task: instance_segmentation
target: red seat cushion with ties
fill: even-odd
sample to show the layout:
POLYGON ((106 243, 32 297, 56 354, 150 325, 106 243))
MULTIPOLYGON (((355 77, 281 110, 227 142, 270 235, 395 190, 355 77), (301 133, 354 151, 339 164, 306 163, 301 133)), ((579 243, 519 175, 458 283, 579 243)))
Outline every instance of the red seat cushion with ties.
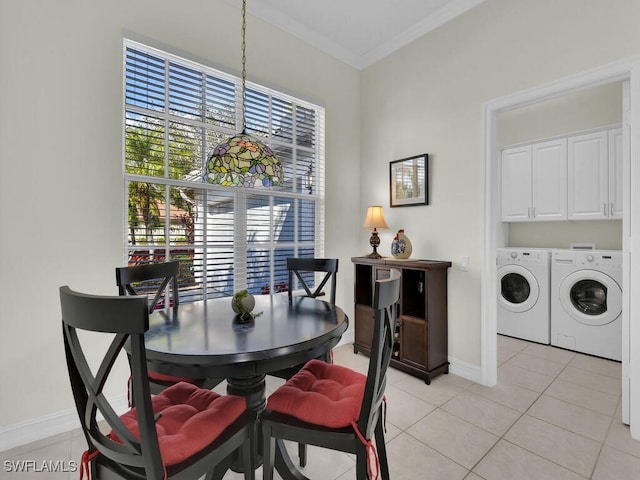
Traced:
POLYGON ((308 423, 333 428, 347 427, 358 420, 363 399, 366 376, 352 370, 348 368, 314 359, 309 361, 303 368, 268 398, 267 409, 292 416, 308 423))
MULTIPOLYGON (((209 445, 246 410, 246 401, 244 397, 229 395, 222 396, 210 390, 201 389, 189 383, 181 382, 170 387, 152 398, 153 414, 162 413, 156 422, 156 427, 162 459, 165 466, 170 466, 178 464, 209 445)), ((139 435, 136 409, 134 408, 120 417, 127 428, 139 439, 139 435)), ((111 437, 118 441, 117 437, 112 432, 111 437)))

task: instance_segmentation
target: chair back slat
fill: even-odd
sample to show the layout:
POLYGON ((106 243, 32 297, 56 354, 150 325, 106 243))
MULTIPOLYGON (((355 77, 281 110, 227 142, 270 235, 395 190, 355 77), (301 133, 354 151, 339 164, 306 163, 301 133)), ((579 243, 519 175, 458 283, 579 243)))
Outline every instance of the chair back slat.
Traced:
POLYGON ((149 328, 148 319, 148 311, 144 297, 134 297, 122 298, 122 302, 115 303, 111 300, 115 297, 109 297, 73 292, 67 287, 60 287, 62 316, 66 324, 79 329, 97 332, 114 333, 144 333, 149 328))
POLYGON ((164 469, 160 454, 152 408, 143 336, 149 325, 149 314, 146 297, 98 296, 78 293, 65 286, 60 288, 60 295, 65 353, 73 395, 83 431, 91 452, 99 450, 101 455, 115 462, 142 469, 140 478, 164 478, 164 469), (133 391, 138 401, 136 405, 140 440, 136 439, 122 422, 103 392, 104 387, 116 361, 128 341, 130 346, 133 391), (78 336, 77 330, 110 333, 113 337, 95 373, 89 365, 83 345, 78 336), (110 434, 103 433, 98 424, 98 414, 105 420, 109 428, 121 441, 115 441, 110 434))
POLYGON ((178 287, 177 279, 179 274, 180 260, 174 260, 169 262, 153 263, 116 268, 116 283, 119 289, 119 294, 125 296, 132 296, 152 293, 152 297, 148 305, 149 312, 153 312, 158 306, 161 299, 165 297, 165 306, 177 306, 179 302, 178 287), (159 282, 159 285, 149 285, 152 281, 159 282), (167 292, 168 286, 170 290, 170 296, 167 292))
POLYGON ((386 376, 394 348, 394 334, 397 322, 401 275, 399 271, 392 268, 390 278, 376 280, 374 287, 374 330, 368 371, 360 417, 358 421, 358 428, 366 438, 371 438, 375 428, 383 399, 386 385, 386 376))
POLYGON ((338 259, 332 258, 287 258, 287 267, 289 278, 288 296, 292 298, 293 282, 295 276, 308 297, 315 298, 324 294, 323 290, 329 280, 331 281, 330 303, 335 305, 338 265, 338 259), (304 278, 304 273, 312 273, 314 281, 316 272, 325 272, 325 274, 320 282, 315 286, 315 290, 312 291, 309 281, 304 278))

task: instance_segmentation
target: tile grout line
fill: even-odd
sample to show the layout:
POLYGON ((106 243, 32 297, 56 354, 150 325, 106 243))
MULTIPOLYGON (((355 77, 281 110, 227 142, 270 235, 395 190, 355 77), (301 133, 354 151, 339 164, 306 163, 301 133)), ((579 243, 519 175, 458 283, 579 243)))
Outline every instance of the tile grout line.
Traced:
MULTIPOLYGON (((558 466, 566 470, 574 473, 584 478, 587 478, 571 469, 552 460, 542 456, 510 441, 508 439, 504 438, 512 429, 530 410, 533 406, 545 393, 549 388, 569 366, 575 357, 575 355, 566 363, 564 363, 564 367, 554 376, 552 381, 544 388, 530 405, 511 425, 500 437, 493 445, 474 465, 470 471, 471 472, 479 476, 474 470, 491 451, 503 440, 534 455, 558 466)), ((597 455, 589 478, 592 478, 598 463, 599 457, 606 440, 606 435, 603 441, 599 442, 600 448, 597 455)), ((574 432, 561 426, 552 424, 541 419, 537 419, 539 420, 569 432, 573 434, 578 435, 589 440, 596 441, 576 432, 574 432)), ((506 364, 517 355, 525 350, 527 346, 525 347, 512 356, 507 360, 502 363, 502 365, 506 364)), ((616 415, 614 410, 614 414, 610 416, 609 428, 607 434, 608 434, 613 423, 613 417, 616 415)), ((541 373, 521 367, 519 367, 531 372, 539 374, 541 373)), ((570 402, 565 402, 571 405, 578 406, 570 402)), ((559 363, 551 360, 547 360, 555 363, 559 363)), ((572 382, 568 382, 575 385, 579 385, 572 382)), ((523 386, 517 385, 523 388, 527 388, 523 386)), ((578 368, 577 366, 572 368, 578 368)), ((594 371, 589 373, 595 373, 594 371)), ((550 396, 552 398, 556 397, 550 396)), ((565 400, 557 399, 563 401, 565 400)))
MULTIPOLYGON (((522 416, 526 414, 526 410, 520 414, 510 427, 501 435, 499 436, 492 432, 487 431, 487 430, 472 423, 467 420, 445 410, 442 407, 462 393, 468 390, 471 386, 468 387, 459 392, 441 405, 438 406, 422 418, 425 418, 437 410, 440 410, 445 413, 453 416, 466 423, 482 430, 497 437, 498 437, 494 444, 480 458, 470 469, 441 452, 423 442, 406 430, 403 431, 412 438, 421 443, 427 447, 432 449, 444 457, 465 469, 467 473, 464 478, 466 478, 473 473, 481 478, 485 478, 473 471, 482 461, 496 446, 504 437, 511 428, 519 421, 522 416)), ((512 359, 525 348, 519 350, 499 365, 503 365, 507 363, 512 359)), ((485 398, 487 400, 492 401, 500 405, 503 405, 498 402, 485 398)), ((543 394, 541 393, 532 404, 543 394)), ((505 407, 512 408, 505 405, 505 407)), ((477 395, 483 398, 484 397, 477 395)), ((505 439, 505 441, 509 441, 505 439)))
POLYGON ((615 418, 616 413, 621 402, 622 398, 620 397, 617 405, 613 415, 611 416, 608 429, 603 441, 600 445, 593 468, 589 477, 589 479, 593 479, 596 470, 603 450, 606 444, 606 440, 611 432, 615 418))

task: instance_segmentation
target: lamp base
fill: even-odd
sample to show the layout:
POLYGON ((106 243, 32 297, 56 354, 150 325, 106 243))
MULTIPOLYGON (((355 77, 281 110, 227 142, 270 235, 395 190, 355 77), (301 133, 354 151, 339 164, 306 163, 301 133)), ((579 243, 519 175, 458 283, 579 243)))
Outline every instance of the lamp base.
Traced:
POLYGON ((377 253, 377 248, 380 244, 380 239, 377 232, 376 228, 374 228, 371 235, 370 240, 370 244, 373 250, 370 254, 366 256, 367 258, 378 259, 382 258, 382 256, 381 255, 377 253))

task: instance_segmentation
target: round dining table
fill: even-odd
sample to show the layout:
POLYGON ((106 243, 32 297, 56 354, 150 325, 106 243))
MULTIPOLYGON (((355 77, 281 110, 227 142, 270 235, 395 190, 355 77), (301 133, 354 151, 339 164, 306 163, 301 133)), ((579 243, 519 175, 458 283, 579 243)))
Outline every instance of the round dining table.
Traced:
MULTIPOLYGON (((260 415, 266 405, 266 391, 265 376, 270 373, 303 364, 310 359, 321 357, 337 344, 348 326, 348 318, 342 309, 325 301, 307 297, 278 294, 255 296, 255 307, 250 321, 245 322, 233 311, 230 297, 225 297, 185 303, 152 313, 149 318, 149 328, 145 335, 146 356, 150 369, 168 375, 198 378, 227 379, 227 393, 244 396, 249 410, 255 412, 258 438, 260 415)), ((283 478, 301 478, 281 445, 279 449, 284 456, 276 459, 276 467, 283 478)), ((258 445, 253 446, 258 459, 258 445)))

